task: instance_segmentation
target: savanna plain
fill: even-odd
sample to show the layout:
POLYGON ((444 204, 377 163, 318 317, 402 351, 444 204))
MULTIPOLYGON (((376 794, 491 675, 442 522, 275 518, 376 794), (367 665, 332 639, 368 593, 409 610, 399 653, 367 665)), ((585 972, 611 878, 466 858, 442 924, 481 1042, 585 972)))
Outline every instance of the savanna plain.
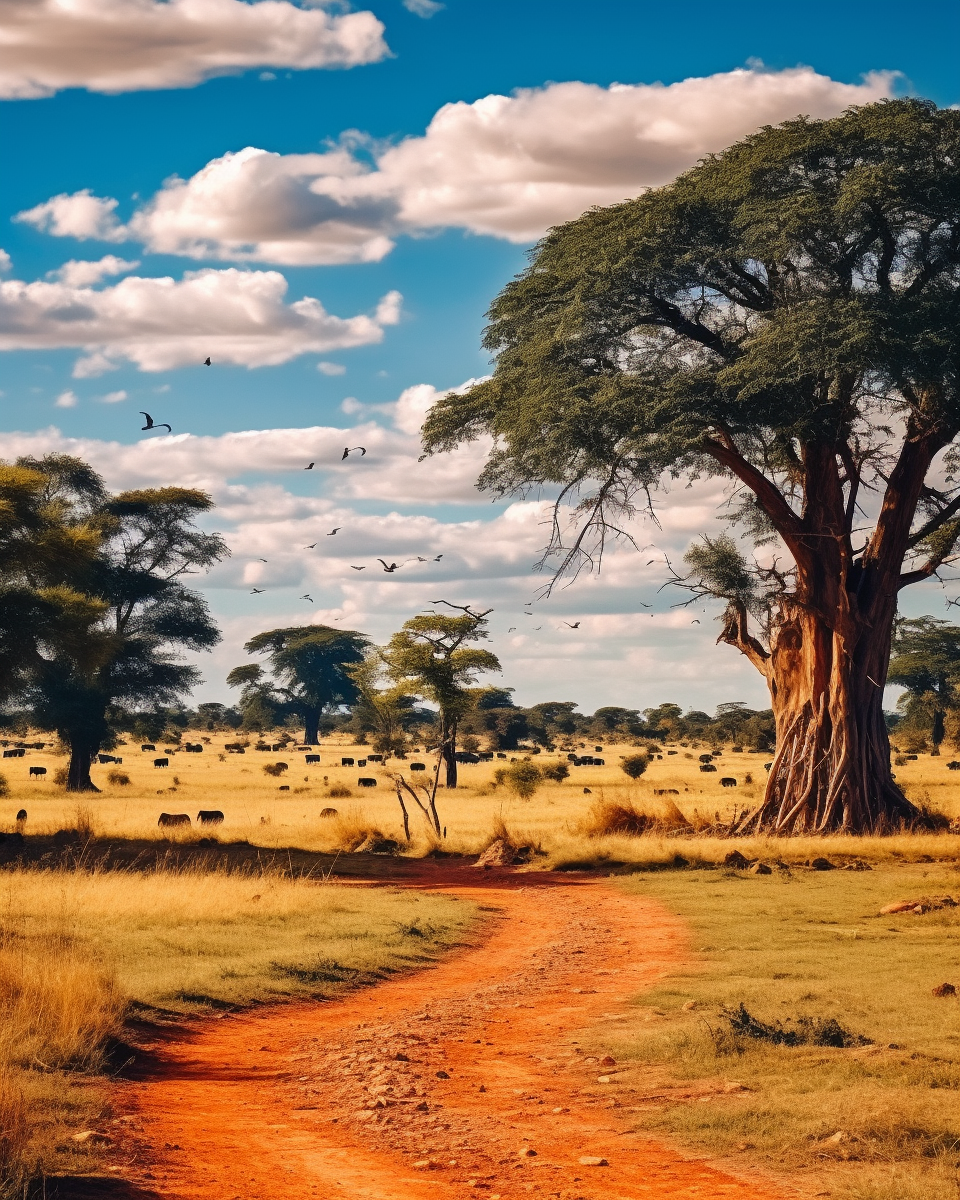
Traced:
MULTIPOLYGON (((477 876, 476 858, 487 850, 495 876, 589 878, 625 897, 656 901, 686 929, 683 954, 614 1018, 592 1021, 580 1033, 578 1054, 615 1063, 600 1083, 585 1085, 633 1128, 713 1159, 732 1172, 760 1173, 788 1194, 830 1195, 858 1200, 946 1200, 958 1196, 960 1052, 957 999, 960 911, 960 835, 950 832, 867 838, 725 838, 722 827, 761 798, 768 755, 715 747, 712 774, 700 771, 703 745, 655 746, 642 778, 628 779, 620 761, 638 750, 632 743, 574 744, 573 753, 603 758, 552 780, 541 769, 568 762, 568 753, 521 750, 461 766, 458 788, 437 790, 440 837, 407 799, 408 837, 393 778, 432 778, 434 755, 413 751, 406 760, 368 761, 369 748, 341 734, 323 738, 314 763, 292 744, 264 753, 218 733, 198 753, 129 743, 114 751, 123 762, 93 767, 98 793, 76 798, 53 781, 65 762, 52 744, 4 764, 7 786, 0 803, 0 1153, 4 1196, 30 1195, 71 1176, 103 1181, 123 1170, 114 1153, 117 1096, 130 1048, 144 1028, 189 1029, 247 1008, 335 998, 434 963, 482 940, 490 914, 470 899, 412 885, 417 862, 435 861, 477 876), (502 773, 529 759, 542 776, 525 799, 502 773), (158 826, 160 813, 189 816, 189 825, 158 826), (199 810, 222 811, 221 824, 200 825, 199 810)), ((897 764, 897 779, 912 800, 958 820, 960 789, 944 758, 921 754, 897 764)))

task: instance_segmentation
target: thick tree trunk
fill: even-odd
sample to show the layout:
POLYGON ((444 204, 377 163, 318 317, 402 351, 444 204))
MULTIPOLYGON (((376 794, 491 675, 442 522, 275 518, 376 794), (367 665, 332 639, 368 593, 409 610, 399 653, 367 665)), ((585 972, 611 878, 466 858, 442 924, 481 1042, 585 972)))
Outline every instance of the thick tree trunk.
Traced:
POLYGON ((445 728, 442 746, 442 751, 445 767, 445 787, 450 788, 456 788, 458 784, 458 764, 456 758, 457 723, 453 722, 445 728))
POLYGON ((98 792, 101 790, 95 786, 90 776, 90 768, 98 747, 90 745, 87 741, 73 740, 71 744, 71 753, 66 788, 67 792, 98 792))
POLYGON ((305 729, 304 738, 304 743, 311 745, 316 745, 319 740, 319 723, 321 715, 321 711, 318 707, 317 709, 308 709, 303 712, 305 729))
POLYGON ((914 823, 921 814, 905 797, 891 774, 889 740, 881 707, 893 617, 880 628, 837 631, 808 609, 786 602, 772 637, 766 672, 777 726, 777 746, 762 803, 737 823, 737 833, 764 832, 774 834, 881 833, 914 823))

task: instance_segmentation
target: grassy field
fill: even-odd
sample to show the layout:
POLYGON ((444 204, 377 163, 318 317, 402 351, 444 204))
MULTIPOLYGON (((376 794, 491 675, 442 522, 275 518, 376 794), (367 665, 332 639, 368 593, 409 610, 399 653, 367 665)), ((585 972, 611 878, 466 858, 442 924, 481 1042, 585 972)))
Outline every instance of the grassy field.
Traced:
MULTIPOLYGON (((409 762, 432 763, 429 756, 413 754, 407 762, 343 767, 340 758, 363 759, 369 749, 339 737, 327 738, 320 748, 321 764, 307 766, 303 752, 261 753, 250 747, 243 756, 225 753, 223 744, 236 739, 215 735, 202 754, 170 754, 170 768, 154 769, 154 754, 131 744, 118 749, 129 785, 109 783, 112 766, 94 766, 93 775, 102 793, 78 798, 67 794, 51 780, 66 760, 49 752, 28 751, 24 758, 2 763, 11 793, 0 800, 0 830, 13 830, 18 809, 27 809, 24 833, 49 833, 78 826, 95 836, 196 840, 208 831, 196 827, 196 814, 201 807, 223 810, 226 821, 214 831, 221 841, 243 840, 270 850, 292 846, 314 850, 351 849, 373 828, 394 839, 402 838, 402 818, 389 774, 400 769, 412 780, 409 762), (182 833, 157 829, 157 818, 163 812, 190 814, 194 826, 182 833), (279 778, 265 774, 263 766, 286 761, 289 769, 279 778), (45 782, 28 779, 29 766, 46 766, 45 782), (377 788, 359 789, 359 776, 377 778, 377 788), (340 818, 320 818, 325 807, 336 807, 340 818)), ((494 786, 494 773, 506 760, 462 766, 457 792, 438 791, 438 808, 447 832, 445 849, 474 854, 489 841, 496 823, 502 820, 518 839, 540 845, 546 853, 539 866, 575 866, 581 862, 668 863, 677 852, 693 863, 721 861, 730 844, 681 832, 665 837, 586 836, 592 808, 598 801, 629 802, 656 813, 672 802, 690 819, 723 820, 760 800, 769 755, 725 752, 712 775, 699 773, 698 747, 667 746, 640 780, 633 784, 619 768, 620 757, 633 751, 629 745, 605 745, 605 766, 573 767, 565 783, 545 782, 531 800, 521 801, 504 786, 494 786), (723 777, 736 778, 737 788, 721 787, 723 777)), ((737 845, 749 857, 787 857, 792 861, 833 853, 876 858, 960 856, 960 835, 896 839, 804 839, 777 842, 749 841, 737 845)), ((922 756, 897 768, 897 776, 911 797, 955 818, 960 817, 960 773, 947 771, 948 757, 922 756)), ((432 843, 423 820, 411 813, 412 853, 423 853, 432 843)), ((540 766, 566 759, 565 752, 534 757, 540 766)))
POLYGON ((109 1039, 121 1035, 125 1017, 132 1012, 154 1019, 206 1009, 304 995, 329 995, 433 958, 461 937, 473 918, 473 907, 449 897, 347 887, 270 875, 229 875, 186 871, 147 873, 7 870, 0 875, 0 1196, 19 1195, 25 1179, 40 1172, 81 1170, 91 1162, 92 1147, 70 1140, 99 1116, 106 1101, 101 1072, 109 1039))
POLYGON ((597 1047, 630 1065, 616 1075, 621 1104, 635 1111, 640 1127, 665 1131, 698 1148, 781 1172, 812 1194, 855 1200, 956 1200, 960 1152, 960 1013, 956 997, 934 997, 935 986, 951 981, 960 991, 960 907, 947 907, 924 914, 878 915, 884 905, 905 898, 960 896, 960 873, 937 864, 926 866, 882 865, 868 872, 781 871, 765 877, 724 870, 657 873, 623 880, 628 893, 656 897, 685 919, 693 930, 694 963, 639 999, 634 1017, 597 1036, 597 1047), (862 1046, 777 1045, 768 1038, 780 1029, 840 1040, 833 1025, 803 1025, 803 1019, 836 1023, 862 1046), (742 1006, 763 1026, 736 1026, 729 1017, 742 1006))

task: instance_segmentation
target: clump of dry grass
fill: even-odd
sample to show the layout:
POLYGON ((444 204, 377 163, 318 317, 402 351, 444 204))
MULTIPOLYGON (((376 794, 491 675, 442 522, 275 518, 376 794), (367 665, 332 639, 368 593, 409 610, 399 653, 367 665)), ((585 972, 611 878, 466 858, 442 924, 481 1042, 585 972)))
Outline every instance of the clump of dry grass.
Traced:
POLYGON ((110 784, 114 786, 129 786, 131 783, 131 778, 127 772, 114 769, 109 772, 107 777, 110 784))
POLYGON ((638 836, 690 829, 691 825, 675 803, 668 799, 663 799, 658 812, 651 812, 640 808, 633 802, 627 799, 609 800, 602 797, 593 803, 580 828, 582 833, 591 838, 610 836, 638 836))

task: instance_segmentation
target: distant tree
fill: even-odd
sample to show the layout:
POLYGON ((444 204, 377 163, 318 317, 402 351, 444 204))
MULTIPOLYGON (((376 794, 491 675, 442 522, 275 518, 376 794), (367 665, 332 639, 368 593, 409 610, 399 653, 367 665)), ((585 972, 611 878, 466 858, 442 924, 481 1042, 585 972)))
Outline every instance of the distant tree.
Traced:
POLYGON ((517 708, 512 698, 515 689, 491 686, 476 688, 476 706, 478 710, 517 708))
POLYGON ((262 668, 254 664, 236 668, 227 675, 227 685, 244 689, 241 700, 245 712, 259 705, 265 717, 272 702, 279 701, 281 706, 300 717, 304 725, 304 739, 309 745, 318 742, 320 720, 326 710, 356 703, 360 693, 348 669, 363 661, 369 642, 364 634, 318 625, 280 628, 263 632, 250 639, 243 648, 249 653, 266 655, 272 678, 269 682, 262 668))
POLYGON ((375 646, 366 655, 362 661, 348 668, 349 675, 356 686, 358 695, 353 715, 363 728, 372 730, 374 734, 373 748, 380 753, 402 756, 406 751, 408 729, 412 721, 420 717, 415 698, 403 683, 390 685, 384 651, 375 646))
POLYGON ((662 478, 720 476, 732 484, 730 519, 754 554, 727 532, 691 546, 679 584, 726 605, 720 639, 745 655, 767 682, 777 726, 777 748, 762 802, 739 820, 736 831, 784 834, 879 831, 921 819, 892 777, 882 703, 899 592, 955 561, 960 529, 960 448, 960 112, 912 98, 850 109, 837 118, 769 126, 637 199, 588 213, 546 234, 525 271, 495 300, 484 344, 498 356, 492 377, 437 401, 423 427, 428 453, 484 436, 494 443, 480 483, 504 494, 554 485, 561 506, 549 551, 561 572, 593 564, 639 504, 654 506, 662 478))
POLYGON ((915 619, 902 619, 897 624, 893 644, 893 653, 887 678, 890 683, 906 688, 897 705, 909 726, 928 728, 932 745, 938 751, 945 735, 945 722, 947 715, 960 709, 960 626, 927 616, 915 619))
POLYGON ((76 581, 84 590, 71 593, 75 627, 54 629, 44 635, 41 653, 31 671, 27 693, 36 724, 56 731, 71 750, 66 786, 68 791, 97 791, 89 775, 92 758, 147 705, 154 707, 175 702, 199 681, 199 670, 178 660, 180 651, 209 649, 221 639, 201 595, 183 586, 182 576, 209 567, 229 553, 220 535, 200 532, 194 521, 213 507, 210 497, 201 491, 172 487, 136 490, 109 497, 95 478, 88 479, 83 497, 70 494, 69 471, 61 460, 36 460, 32 468, 46 472, 51 493, 64 506, 74 505, 80 520, 96 520, 102 533, 99 548, 76 581))
POLYGON ((449 615, 433 612, 412 618, 391 638, 384 655, 388 672, 395 682, 437 706, 439 713, 439 741, 445 768, 445 781, 448 788, 457 787, 457 769, 456 752, 458 727, 462 719, 474 706, 476 677, 480 672, 501 670, 499 660, 490 651, 471 646, 467 643, 488 639, 487 612, 475 612, 468 606, 449 605, 461 615, 449 615))
POLYGON ((627 774, 630 779, 635 780, 641 777, 645 773, 650 761, 648 754, 638 753, 624 758, 621 763, 621 769, 627 774))
POLYGON ((495 780, 497 784, 506 784, 520 799, 529 800, 535 794, 543 780, 543 773, 539 767, 527 759, 521 759, 508 767, 498 769, 495 773, 495 780))
POLYGON ((638 710, 615 706, 606 706, 597 710, 591 718, 590 731, 596 736, 603 736, 610 733, 635 734, 640 733, 640 723, 638 710))

